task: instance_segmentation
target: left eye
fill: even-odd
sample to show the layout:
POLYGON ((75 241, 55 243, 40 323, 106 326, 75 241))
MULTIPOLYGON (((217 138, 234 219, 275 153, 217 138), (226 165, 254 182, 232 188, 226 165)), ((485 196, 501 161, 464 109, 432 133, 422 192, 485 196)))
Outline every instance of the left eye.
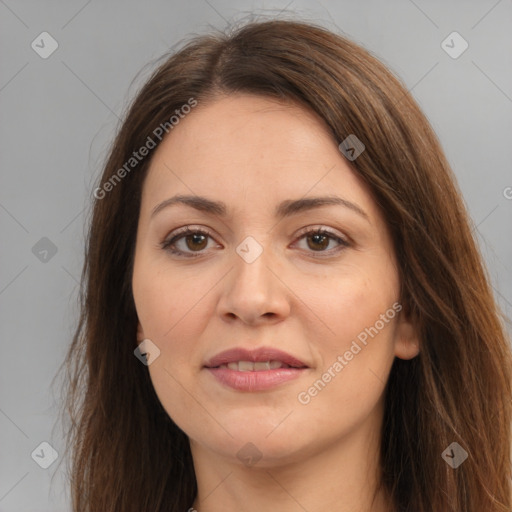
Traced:
POLYGON ((338 245, 338 249, 334 248, 336 250, 349 246, 348 241, 327 230, 319 228, 321 229, 317 229, 308 231, 302 234, 299 240, 305 239, 309 248, 313 249, 313 252, 331 252, 333 249, 325 250, 329 245, 331 241, 335 241, 338 245))
MULTIPOLYGON (((203 250, 207 242, 206 242, 210 234, 206 231, 196 228, 192 229, 187 227, 170 239, 165 241, 161 245, 162 249, 167 250, 173 254, 184 255, 190 257, 190 253, 188 253, 182 249, 176 247, 179 242, 185 241, 186 247, 193 250, 191 252, 197 252, 203 250)), ((193 258, 196 255, 192 255, 193 258)))
MULTIPOLYGON (((212 238, 209 232, 198 228, 192 228, 187 227, 179 232, 169 239, 161 243, 161 248, 177 255, 188 257, 193 257, 200 256, 208 244, 208 238, 212 238), (178 247, 179 242, 185 242, 185 247, 178 247)), ((321 228, 303 232, 298 240, 306 239, 308 248, 315 252, 327 252, 338 251, 350 245, 348 241, 327 230, 321 228), (338 244, 337 248, 326 250, 332 240, 338 244)))

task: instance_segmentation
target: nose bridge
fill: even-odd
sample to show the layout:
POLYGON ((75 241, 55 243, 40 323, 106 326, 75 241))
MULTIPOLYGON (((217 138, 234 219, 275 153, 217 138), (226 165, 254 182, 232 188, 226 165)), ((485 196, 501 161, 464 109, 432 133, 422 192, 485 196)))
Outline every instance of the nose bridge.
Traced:
MULTIPOLYGON (((239 284, 243 287, 249 286, 254 295, 258 293, 268 293, 271 286, 272 274, 267 266, 271 266, 271 250, 269 244, 270 236, 260 236, 258 241, 255 236, 249 235, 244 238, 235 248, 236 256, 234 263, 235 267, 235 283, 239 284)), ((243 290, 245 294, 248 290, 243 290)))
POLYGON ((285 314, 288 309, 286 295, 281 284, 272 271, 277 265, 273 262, 277 261, 269 244, 270 236, 261 236, 259 241, 256 236, 246 236, 235 248, 235 253, 233 257, 233 269, 224 288, 220 306, 222 314, 234 314, 245 321, 253 321, 263 315, 270 313, 281 315, 285 314))

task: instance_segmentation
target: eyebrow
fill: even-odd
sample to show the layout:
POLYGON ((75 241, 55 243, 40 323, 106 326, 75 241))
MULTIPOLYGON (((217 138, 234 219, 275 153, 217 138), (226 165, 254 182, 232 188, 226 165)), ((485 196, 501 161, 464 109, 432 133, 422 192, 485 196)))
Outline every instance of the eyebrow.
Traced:
MULTIPOLYGON (((346 207, 357 213, 370 222, 368 214, 360 207, 356 204, 337 196, 325 196, 321 197, 302 198, 295 200, 286 200, 281 202, 277 207, 275 211, 275 216, 280 219, 327 205, 336 205, 346 207)), ((164 209, 174 205, 182 204, 193 208, 199 211, 221 217, 227 217, 227 208, 226 204, 220 201, 215 201, 202 196, 192 195, 177 195, 163 201, 154 207, 151 214, 151 219, 164 209)))

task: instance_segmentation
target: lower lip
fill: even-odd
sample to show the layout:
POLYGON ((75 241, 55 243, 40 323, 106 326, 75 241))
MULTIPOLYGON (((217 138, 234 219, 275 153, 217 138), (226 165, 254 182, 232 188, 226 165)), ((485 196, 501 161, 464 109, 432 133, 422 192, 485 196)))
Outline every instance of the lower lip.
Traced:
POLYGON ((302 375, 307 368, 285 368, 269 370, 253 371, 242 371, 232 370, 228 368, 206 368, 215 378, 223 384, 238 391, 260 391, 273 388, 283 383, 297 378, 302 375))

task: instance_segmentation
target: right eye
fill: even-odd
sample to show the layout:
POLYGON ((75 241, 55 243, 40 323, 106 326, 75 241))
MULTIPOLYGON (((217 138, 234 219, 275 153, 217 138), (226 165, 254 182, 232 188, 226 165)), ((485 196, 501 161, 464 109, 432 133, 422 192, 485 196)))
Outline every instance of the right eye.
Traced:
POLYGON ((173 234, 169 240, 169 238, 165 240, 160 244, 162 249, 179 256, 188 257, 196 257, 201 255, 206 247, 208 238, 209 236, 211 239, 211 234, 207 231, 201 228, 191 228, 190 226, 186 226, 173 234), (178 247, 178 243, 182 243, 182 248, 178 247))

